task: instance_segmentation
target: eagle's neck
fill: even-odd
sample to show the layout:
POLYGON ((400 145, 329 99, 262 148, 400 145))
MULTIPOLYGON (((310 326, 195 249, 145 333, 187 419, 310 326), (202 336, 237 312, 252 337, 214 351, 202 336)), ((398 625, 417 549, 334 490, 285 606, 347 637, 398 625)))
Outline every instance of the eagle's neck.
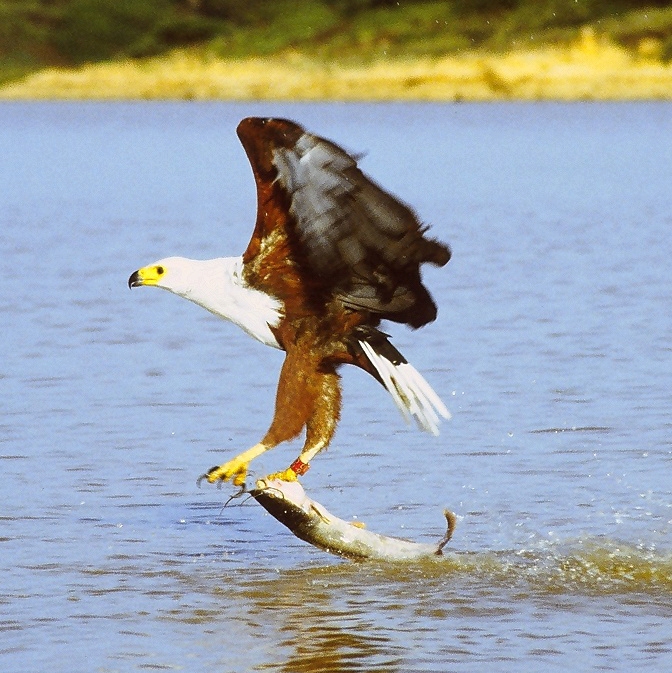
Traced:
POLYGON ((190 271, 193 281, 179 291, 172 289, 176 293, 240 327, 251 336, 268 346, 280 347, 270 327, 277 327, 282 315, 282 303, 277 299, 248 286, 243 279, 243 264, 242 257, 230 257, 207 260, 190 260, 190 271))

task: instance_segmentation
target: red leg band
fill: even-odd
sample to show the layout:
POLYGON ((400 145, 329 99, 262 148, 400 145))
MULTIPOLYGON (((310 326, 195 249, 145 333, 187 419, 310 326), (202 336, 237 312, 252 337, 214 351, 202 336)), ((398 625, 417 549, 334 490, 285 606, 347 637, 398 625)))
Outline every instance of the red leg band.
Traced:
POLYGON ((298 476, 302 476, 307 472, 309 468, 309 464, 304 463, 298 458, 289 466, 298 476))

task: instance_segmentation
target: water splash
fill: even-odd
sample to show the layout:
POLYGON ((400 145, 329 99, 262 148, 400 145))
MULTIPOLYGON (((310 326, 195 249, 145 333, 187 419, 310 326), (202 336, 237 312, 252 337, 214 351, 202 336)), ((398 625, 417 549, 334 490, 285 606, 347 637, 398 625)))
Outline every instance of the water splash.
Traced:
POLYGON ((435 572, 449 572, 457 578, 511 586, 525 586, 534 592, 606 594, 636 592, 672 593, 672 553, 649 549, 605 539, 593 538, 571 542, 558 543, 533 549, 511 550, 495 552, 459 553, 449 554, 442 560, 434 562, 435 572))

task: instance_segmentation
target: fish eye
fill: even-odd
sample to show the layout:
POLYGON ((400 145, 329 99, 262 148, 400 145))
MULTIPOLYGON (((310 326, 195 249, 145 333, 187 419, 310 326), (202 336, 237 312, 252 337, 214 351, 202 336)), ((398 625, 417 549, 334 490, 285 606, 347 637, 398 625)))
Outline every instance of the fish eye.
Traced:
POLYGON ((157 265, 156 270, 157 275, 163 275, 165 270, 163 266, 158 266, 157 265))

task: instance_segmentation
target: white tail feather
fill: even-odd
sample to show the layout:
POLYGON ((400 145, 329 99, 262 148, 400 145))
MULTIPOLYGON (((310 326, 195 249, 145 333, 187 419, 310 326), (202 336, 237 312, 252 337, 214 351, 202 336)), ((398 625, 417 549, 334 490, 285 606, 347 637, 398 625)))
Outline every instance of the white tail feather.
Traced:
POLYGON ((438 435, 439 416, 449 420, 450 413, 433 389, 415 368, 408 363, 395 364, 376 352, 370 344, 364 341, 359 341, 365 354, 378 373, 385 387, 391 395, 397 407, 408 423, 413 416, 420 428, 435 435, 438 435))

